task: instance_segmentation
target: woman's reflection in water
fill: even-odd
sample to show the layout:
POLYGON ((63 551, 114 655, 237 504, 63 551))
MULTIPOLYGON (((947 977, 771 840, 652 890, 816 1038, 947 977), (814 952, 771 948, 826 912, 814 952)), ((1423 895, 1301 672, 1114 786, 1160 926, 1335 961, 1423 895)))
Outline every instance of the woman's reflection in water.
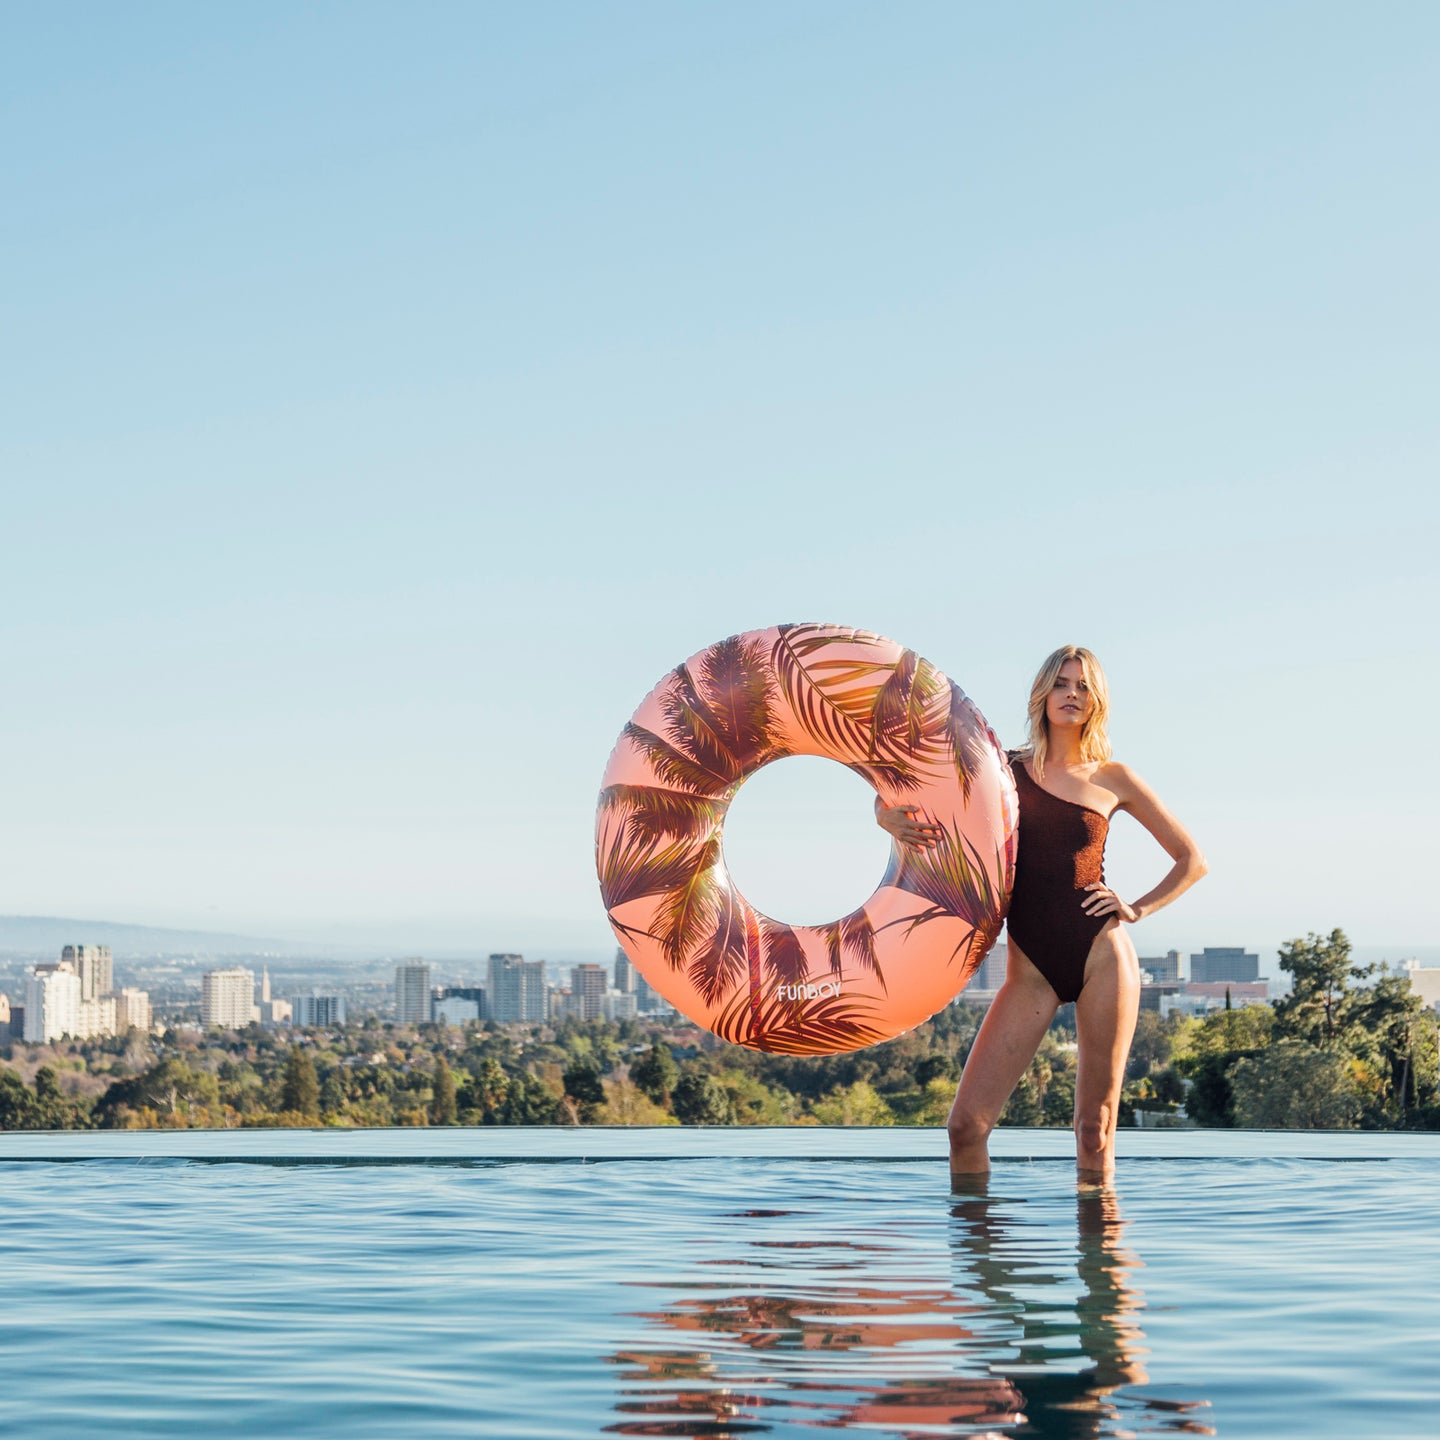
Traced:
POLYGON ((610 1356, 626 1381, 610 1432, 638 1436, 736 1436, 805 1427, 855 1428, 902 1437, 939 1434, 1083 1439, 1134 1434, 1214 1434, 1187 1414, 1204 1404, 1125 1393, 1146 1382, 1140 1294, 1126 1280, 1140 1262, 1120 1245, 1124 1223, 1114 1190, 1082 1184, 1076 1196, 1077 1246, 1073 1263, 1049 1222, 1027 1220, 1027 1202, 994 1194, 994 1182, 967 1177, 955 1181, 948 1234, 954 1283, 925 1284, 909 1271, 902 1281, 888 1276, 898 1246, 887 1244, 882 1221, 854 1240, 758 1240, 732 1265, 774 1272, 772 1286, 746 1294, 718 1281, 713 1294, 688 1297, 642 1318, 700 1342, 661 1350, 631 1349, 610 1356), (835 1284, 846 1271, 876 1274, 878 1285, 835 1284))

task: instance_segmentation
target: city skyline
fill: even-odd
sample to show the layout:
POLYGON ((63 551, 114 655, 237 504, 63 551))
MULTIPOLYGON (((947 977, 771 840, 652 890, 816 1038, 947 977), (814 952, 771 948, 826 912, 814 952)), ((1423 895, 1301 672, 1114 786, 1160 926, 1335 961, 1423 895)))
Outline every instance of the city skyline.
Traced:
MULTIPOLYGON (((1141 952, 1233 943, 1261 949, 1340 926, 1364 952, 1425 956, 1440 944, 1428 825, 1440 784, 1426 766, 1401 774, 1400 740, 1440 699, 1428 617, 1438 611, 1433 255, 1440 237, 1430 77, 1440 11, 1400 4, 1382 25, 1346 6, 1055 14, 798 2, 784 8, 575 10, 560 27, 540 16, 437 3, 421 19, 363 4, 347 11, 345 65, 333 64, 333 16, 302 10, 94 10, 80 28, 37 8, 7 16, 7 115, 26 142, 12 175, 11 272, 27 277, 8 310, 0 468, 12 478, 0 564, 6 630, 5 909, 417 952, 458 947, 596 955, 609 940, 593 877, 591 818, 606 755, 630 713, 668 667, 722 636, 787 619, 853 623, 911 644, 966 689, 1008 746, 1023 740, 1025 695, 1040 660, 1061 642, 1089 645, 1109 669, 1116 747, 1195 835, 1211 866, 1200 886, 1132 932, 1141 952)), ((730 841, 755 887, 860 902, 879 877, 874 825, 850 775, 790 772, 791 760, 741 791, 730 841)), ((1122 818, 1110 844, 1111 881, 1133 896, 1167 868, 1159 848, 1122 818)))

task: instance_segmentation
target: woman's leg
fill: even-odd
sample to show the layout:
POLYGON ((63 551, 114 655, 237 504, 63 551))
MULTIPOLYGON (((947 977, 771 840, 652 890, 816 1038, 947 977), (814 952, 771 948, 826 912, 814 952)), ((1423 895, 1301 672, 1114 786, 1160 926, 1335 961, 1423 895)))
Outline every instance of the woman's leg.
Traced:
POLYGON ((952 1174, 978 1175, 989 1171, 987 1141, 1012 1091, 1032 1060, 1059 1004, 1055 991, 1011 939, 1009 943, 1007 977, 985 1017, 967 1059, 947 1125, 950 1142, 950 1161, 952 1174))
POLYGON ((1103 1177, 1113 1172, 1115 1135, 1121 1089, 1138 1013, 1140 986, 1138 961, 1131 938, 1117 922, 1097 936, 1087 959, 1082 990, 1076 1005, 1078 1052, 1075 1116, 1078 1170, 1103 1177))

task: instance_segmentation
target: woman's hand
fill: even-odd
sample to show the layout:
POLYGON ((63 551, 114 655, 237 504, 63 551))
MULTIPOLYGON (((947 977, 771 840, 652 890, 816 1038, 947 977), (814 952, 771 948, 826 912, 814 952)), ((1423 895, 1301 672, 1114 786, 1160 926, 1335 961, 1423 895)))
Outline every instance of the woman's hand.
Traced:
POLYGON ((877 823, 899 843, 918 849, 929 849, 939 844, 944 835, 943 827, 919 818, 919 807, 901 805, 885 808, 877 802, 875 811, 877 823))
POLYGON ((1093 916, 1117 914, 1123 923, 1135 923, 1140 918, 1137 911, 1130 905, 1119 898, 1114 891, 1099 883, 1093 883, 1084 887, 1090 893, 1081 905, 1086 914, 1093 916))

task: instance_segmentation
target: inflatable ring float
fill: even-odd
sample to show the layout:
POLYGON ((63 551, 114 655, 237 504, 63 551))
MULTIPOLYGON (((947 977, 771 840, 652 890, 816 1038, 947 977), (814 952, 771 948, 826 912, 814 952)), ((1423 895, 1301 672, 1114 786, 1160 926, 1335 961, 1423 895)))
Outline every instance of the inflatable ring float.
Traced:
POLYGON ((727 1041, 764 1051, 800 1055, 849 1051, 892 1038, 935 1014, 963 988, 1000 932, 1013 878, 1018 806, 1005 754, 982 715, 956 684, 915 652, 873 633, 824 624, 789 624, 733 636, 702 650, 662 678, 624 728, 605 771, 597 812, 596 857, 603 903, 618 941, 650 985, 677 1009, 727 1041), (823 926, 787 926, 757 911, 734 886, 723 862, 722 829, 727 810, 744 781, 763 766, 793 755, 829 757, 866 778, 887 805, 912 804, 944 833, 930 850, 897 846, 876 893, 854 912, 823 926))

